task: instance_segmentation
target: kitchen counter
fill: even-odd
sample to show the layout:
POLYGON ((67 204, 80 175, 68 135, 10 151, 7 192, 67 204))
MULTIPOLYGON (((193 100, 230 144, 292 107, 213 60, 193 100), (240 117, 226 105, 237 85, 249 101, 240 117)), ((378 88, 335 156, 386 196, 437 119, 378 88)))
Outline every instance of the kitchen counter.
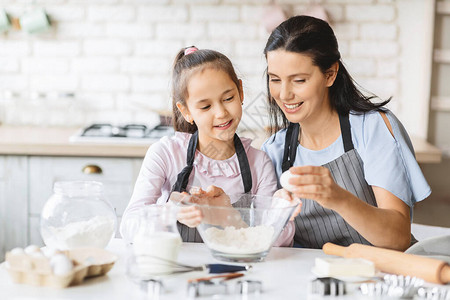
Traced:
MULTIPOLYGON (((119 258, 112 270, 105 276, 89 279, 78 285, 63 289, 14 284, 5 269, 4 264, 0 265, 0 299, 7 299, 148 299, 187 299, 187 279, 208 276, 206 272, 191 272, 166 276, 161 279, 164 286, 164 290, 160 297, 146 298, 145 293, 140 290, 139 285, 132 282, 126 275, 126 264, 127 250, 124 242, 120 239, 115 239, 108 245, 107 250, 116 253, 119 258)), ((253 268, 243 277, 227 281, 231 288, 239 280, 257 280, 262 281, 263 294, 255 298, 250 296, 249 299, 307 299, 308 291, 307 287, 310 280, 316 278, 310 271, 314 264, 315 257, 327 257, 321 250, 290 248, 283 248, 273 247, 265 262, 252 264, 253 268)), ((190 265, 201 265, 211 263, 223 263, 213 258, 206 246, 201 243, 183 243, 179 256, 178 261, 190 265)), ((228 297, 222 296, 218 298, 203 297, 207 299, 242 299, 239 297, 230 296, 228 297)), ((354 299, 351 297, 343 297, 347 299, 354 299)))
MULTIPOLYGON (((36 127, 24 127, 0 126, 0 154, 9 155, 33 155, 56 156, 90 156, 113 157, 144 157, 149 145, 143 144, 136 144, 90 143, 70 142, 69 137, 77 132, 80 128, 66 128, 48 127, 44 128, 36 127)), ((436 147, 427 142, 423 139, 412 137, 412 141, 416 152, 416 158, 419 163, 439 163, 442 158, 442 151, 436 147)), ((254 140, 253 145, 258 148, 265 139, 263 133, 260 138, 254 140)), ((241 136, 246 136, 245 131, 241 136)), ((248 136, 254 136, 253 134, 248 136)))
MULTIPOLYGON (((0 265, 0 299, 161 299, 187 299, 187 279, 209 276, 206 272, 191 272, 180 274, 169 275, 162 278, 164 289, 160 297, 146 297, 145 293, 141 291, 138 284, 132 282, 126 275, 126 264, 127 250, 124 241, 115 238, 108 246, 108 250, 118 255, 119 259, 111 271, 105 276, 89 279, 78 285, 62 289, 14 284, 5 269, 5 264, 0 265)), ((257 280, 262 282, 263 293, 258 296, 249 294, 248 298, 236 296, 202 297, 206 299, 308 299, 308 283, 316 277, 311 271, 316 257, 328 257, 321 250, 313 249, 285 248, 273 247, 264 262, 252 264, 252 269, 243 277, 227 281, 228 287, 233 288, 238 280, 257 280)), ((223 263, 213 258, 209 251, 203 243, 183 243, 178 259, 179 262, 194 266, 212 263, 223 263)), ((359 299, 356 295, 341 296, 340 299, 359 299)), ((330 297, 317 297, 316 299, 326 299, 330 297)))
POLYGON ((24 127, 0 126, 0 154, 9 155, 30 155, 53 156, 86 156, 113 157, 136 157, 143 158, 149 146, 144 144, 127 144, 123 143, 119 144, 106 143, 102 144, 92 143, 70 142, 69 138, 80 130, 79 128, 37 127, 24 127))
MULTIPOLYGON (((72 299, 156 299, 162 300, 179 299, 194 299, 187 297, 187 279, 210 276, 204 271, 197 271, 163 276, 159 279, 163 282, 163 289, 160 296, 148 297, 138 284, 131 281, 126 274, 126 266, 128 251, 124 241, 120 239, 113 239, 106 249, 118 255, 119 259, 107 275, 95 278, 87 279, 80 284, 63 289, 25 285, 13 283, 5 268, 5 264, 0 264, 0 299, 72 299)), ((310 282, 317 277, 312 271, 316 257, 324 258, 329 256, 319 249, 291 248, 273 247, 264 262, 253 263, 250 271, 244 272, 244 276, 239 278, 226 281, 229 291, 233 290, 238 280, 249 280, 260 281, 262 285, 262 294, 242 296, 236 295, 220 295, 198 298, 209 299, 313 299, 318 300, 331 298, 327 296, 311 295, 310 290, 310 282)), ((215 263, 224 263, 213 258, 205 244, 201 243, 183 243, 177 261, 181 263, 193 266, 215 263)), ((350 281, 346 281, 346 289, 347 295, 338 297, 340 299, 367 299, 358 292, 358 283, 353 276, 350 281)), ((430 287, 439 286, 435 284, 425 283, 424 286, 430 287)), ((378 299, 393 299, 385 297, 377 297, 378 299)), ((448 290, 449 286, 440 286, 440 287, 448 290)))

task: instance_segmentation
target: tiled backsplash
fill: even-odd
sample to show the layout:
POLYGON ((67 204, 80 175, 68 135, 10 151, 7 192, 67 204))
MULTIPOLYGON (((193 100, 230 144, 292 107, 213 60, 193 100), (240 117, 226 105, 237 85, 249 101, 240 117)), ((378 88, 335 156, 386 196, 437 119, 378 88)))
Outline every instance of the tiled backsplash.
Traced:
MULTIPOLYGON (((102 121, 109 122, 147 122, 152 115, 151 111, 170 109, 170 70, 174 56, 181 47, 192 45, 219 50, 231 58, 244 83, 245 101, 243 127, 257 127, 264 123, 265 99, 264 69, 265 61, 262 53, 268 34, 262 25, 262 14, 270 4, 269 0, 39 0, 34 5, 44 8, 50 17, 53 25, 49 32, 32 36, 16 29, 0 35, 0 119, 4 124, 51 125, 72 126, 102 121)), ((337 35, 344 62, 357 81, 363 86, 382 97, 397 96, 399 92, 399 56, 401 49, 398 40, 398 16, 395 1, 383 0, 326 0, 318 1, 280 0, 278 4, 290 15, 305 13, 309 8, 309 2, 320 3, 326 10, 337 35)), ((9 0, 0 2, 0 6, 12 16, 19 16, 29 9, 33 1, 9 0)), ((396 101, 390 107, 395 110, 396 101)))

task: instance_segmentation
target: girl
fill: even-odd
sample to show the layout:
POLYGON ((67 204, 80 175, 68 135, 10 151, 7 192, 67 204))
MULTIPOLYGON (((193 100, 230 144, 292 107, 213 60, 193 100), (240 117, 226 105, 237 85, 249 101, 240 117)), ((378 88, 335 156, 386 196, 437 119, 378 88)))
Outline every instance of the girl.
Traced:
POLYGON ((321 248, 324 243, 329 242, 345 245, 360 243, 401 250, 405 250, 415 240, 411 236, 410 226, 413 206, 415 202, 425 199, 431 191, 416 161, 409 137, 399 120, 384 106, 389 100, 376 104, 370 101, 374 96, 365 96, 357 88, 341 61, 336 38, 331 28, 325 21, 307 16, 296 16, 280 24, 270 35, 264 51, 267 61, 267 79, 272 133, 278 132, 263 145, 263 150, 270 156, 278 176, 287 169, 295 176, 289 180, 294 195, 303 198, 302 212, 295 218, 296 228, 294 241, 304 247, 321 248))
MULTIPOLYGON (((204 191, 200 189, 196 193, 209 201, 216 202, 223 201, 223 194, 251 193, 272 196, 277 188, 276 177, 270 160, 264 152, 250 146, 251 140, 238 137, 235 132, 242 116, 243 90, 241 81, 237 77, 231 62, 225 55, 212 50, 199 50, 193 46, 180 51, 176 57, 173 70, 172 83, 173 112, 175 136, 162 139, 150 147, 145 158, 131 199, 123 217, 120 230, 123 237, 131 241, 136 228, 136 215, 138 210, 145 205, 166 202, 172 191, 182 192, 187 190, 188 186, 209 187, 204 191)), ((178 216, 180 233, 184 242, 198 242, 202 241, 195 227, 200 223, 202 217, 200 210, 194 207, 182 208, 178 216)), ((284 231, 277 244, 286 245, 291 243, 294 231, 292 221, 290 227, 284 231)))

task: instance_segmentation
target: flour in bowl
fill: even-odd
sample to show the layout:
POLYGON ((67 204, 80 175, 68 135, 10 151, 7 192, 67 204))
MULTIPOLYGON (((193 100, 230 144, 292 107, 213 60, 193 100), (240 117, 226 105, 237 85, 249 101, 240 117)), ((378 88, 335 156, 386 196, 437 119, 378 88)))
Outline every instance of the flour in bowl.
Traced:
POLYGON ((204 240, 211 249, 224 253, 235 254, 251 254, 263 252, 268 250, 272 243, 274 232, 274 228, 271 226, 259 226, 236 229, 234 226, 228 226, 223 229, 212 227, 205 230, 205 236, 204 240))

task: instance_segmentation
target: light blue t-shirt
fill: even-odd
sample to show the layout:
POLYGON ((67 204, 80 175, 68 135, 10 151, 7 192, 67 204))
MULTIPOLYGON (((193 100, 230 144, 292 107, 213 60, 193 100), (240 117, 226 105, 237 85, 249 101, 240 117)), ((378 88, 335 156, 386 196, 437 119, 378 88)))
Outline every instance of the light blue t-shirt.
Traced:
MULTIPOLYGON (((379 112, 373 111, 362 114, 350 114, 349 119, 354 147, 362 159, 365 179, 369 185, 383 188, 395 195, 412 208, 415 203, 424 199, 430 195, 431 191, 415 158, 413 147, 409 137, 404 127, 391 111, 386 110, 386 114, 392 127, 393 137, 379 112)), ((299 144, 294 166, 309 165, 320 166, 336 159, 344 153, 342 135, 336 141, 326 148, 316 151, 305 148, 299 144)), ((263 144, 261 149, 266 152, 273 162, 279 180, 280 179, 286 129, 282 129, 271 137, 263 144)))

